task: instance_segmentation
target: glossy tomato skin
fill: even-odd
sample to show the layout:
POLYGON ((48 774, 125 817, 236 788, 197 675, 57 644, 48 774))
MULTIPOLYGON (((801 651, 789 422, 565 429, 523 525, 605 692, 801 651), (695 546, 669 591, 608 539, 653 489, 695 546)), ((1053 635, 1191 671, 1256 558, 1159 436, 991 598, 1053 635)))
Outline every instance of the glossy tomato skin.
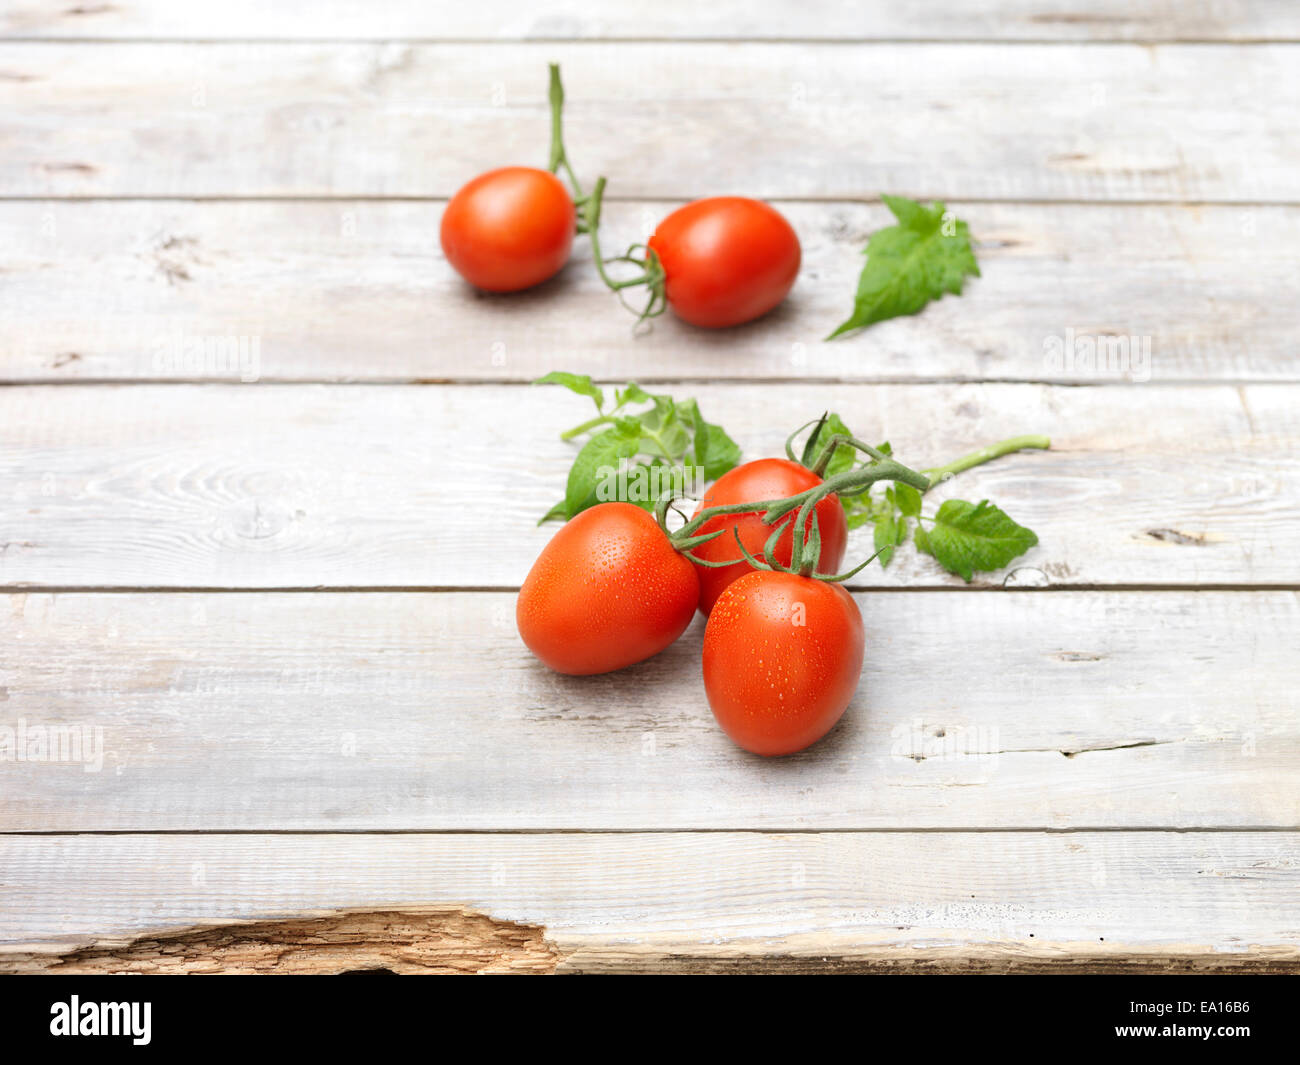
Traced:
MULTIPOLYGON (((821 484, 822 479, 802 465, 785 459, 769 458, 742 464, 722 476, 709 490, 695 510, 697 515, 708 506, 727 505, 788 497, 821 484)), ((693 549, 692 553, 705 560, 722 561, 741 557, 730 527, 736 527, 745 548, 758 559, 774 528, 763 523, 758 513, 719 517, 709 520, 698 531, 702 534, 725 528, 723 535, 693 549)), ((837 496, 833 494, 818 503, 815 509, 821 542, 821 550, 816 572, 831 574, 838 572, 843 561, 848 535, 846 517, 837 496)), ((719 596, 730 583, 752 571, 752 567, 742 559, 738 564, 719 568, 700 567, 700 611, 708 616, 719 596)), ((775 556, 783 565, 790 565, 796 514, 791 514, 780 521, 787 529, 777 544, 775 556)), ((805 528, 811 528, 811 515, 805 528)))
POLYGON ((788 574, 756 570, 727 586, 710 615, 704 636, 703 671, 706 695, 717 721, 732 740, 747 751, 766 756, 786 755, 805 749, 823 737, 836 724, 851 701, 860 677, 864 652, 864 632, 860 613, 851 596, 838 585, 788 574))
POLYGON ((688 323, 707 328, 721 328, 750 321, 770 311, 786 297, 798 274, 802 254, 797 236, 787 220, 767 203, 742 197, 717 197, 694 201, 666 216, 648 242, 665 270, 667 299, 674 312, 688 323))
POLYGON ((553 173, 539 169, 515 166, 492 170, 473 179, 458 191, 444 211, 439 232, 444 256, 464 279, 481 289, 493 292, 512 292, 534 286, 554 276, 568 261, 575 233, 576 209, 565 187, 553 173))
POLYGON ((627 502, 597 504, 573 518, 546 545, 525 580, 517 601, 516 620, 523 642, 544 663, 561 674, 588 675, 616 670, 656 655, 679 637, 694 616, 699 594, 696 566, 675 550, 650 513, 627 502))

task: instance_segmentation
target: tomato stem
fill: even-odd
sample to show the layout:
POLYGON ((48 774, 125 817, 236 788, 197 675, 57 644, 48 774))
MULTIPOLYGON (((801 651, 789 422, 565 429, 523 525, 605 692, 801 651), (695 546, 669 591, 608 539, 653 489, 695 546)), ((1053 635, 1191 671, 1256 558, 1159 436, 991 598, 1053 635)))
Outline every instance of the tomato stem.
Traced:
POLYGON ((551 119, 551 137, 548 169, 553 173, 563 172, 572 187, 574 203, 578 213, 577 232, 588 235, 596 269, 602 281, 637 318, 637 325, 661 314, 667 309, 664 271, 655 252, 646 246, 644 257, 633 257, 632 252, 643 245, 634 245, 623 255, 605 259, 600 248, 599 225, 606 178, 598 178, 590 194, 585 193, 570 163, 563 139, 563 118, 564 93, 558 64, 550 62, 548 95, 551 119), (606 270, 606 265, 613 262, 628 262, 642 267, 643 272, 636 277, 615 281, 606 270), (649 287, 650 296, 645 306, 639 310, 627 303, 622 294, 622 290, 641 285, 649 287))
POLYGON ((611 424, 617 420, 612 415, 599 415, 560 434, 560 440, 570 440, 603 424, 611 424))
POLYGON ((836 449, 842 445, 848 445, 866 453, 876 462, 888 460, 889 456, 876 448, 856 438, 846 434, 836 434, 831 437, 822 451, 811 471, 818 476, 823 476, 836 449))
MULTIPOLYGON (((925 469, 921 472, 929 477, 929 484, 920 490, 925 491, 956 474, 1017 451, 1027 449, 1050 449, 1050 438, 1040 435, 1023 435, 1006 439, 968 454, 943 466, 925 469)), ((848 435, 836 434, 825 445, 811 469, 817 476, 823 476, 835 451, 838 447, 847 445, 863 451, 876 461, 887 457, 880 451, 848 435)), ((792 455, 790 441, 807 426, 799 428, 787 442, 787 453, 792 455)))
POLYGON ((580 205, 585 201, 586 197, 568 159, 562 136, 562 118, 564 95, 559 65, 555 63, 549 63, 549 100, 551 116, 551 131, 550 154, 548 168, 552 173, 558 173, 562 168, 570 183, 574 193, 575 204, 580 205))
POLYGON ((634 245, 622 255, 605 258, 601 250, 598 231, 606 179, 602 176, 597 181, 590 195, 582 207, 582 226, 589 236, 596 270, 603 283, 616 294, 627 309, 637 316, 637 325, 664 312, 667 307, 664 271, 655 252, 646 246, 644 257, 636 257, 631 252, 644 245, 634 245), (635 277, 623 280, 614 280, 606 270, 607 263, 626 262, 643 267, 643 272, 635 277), (644 285, 650 290, 650 296, 645 306, 639 310, 627 303, 622 294, 623 289, 644 285))
POLYGON ((1019 450, 1028 449, 1050 449, 1050 439, 1042 435, 1025 435, 1010 438, 977 450, 943 466, 926 469, 922 471, 930 477, 930 488, 956 474, 1019 450))

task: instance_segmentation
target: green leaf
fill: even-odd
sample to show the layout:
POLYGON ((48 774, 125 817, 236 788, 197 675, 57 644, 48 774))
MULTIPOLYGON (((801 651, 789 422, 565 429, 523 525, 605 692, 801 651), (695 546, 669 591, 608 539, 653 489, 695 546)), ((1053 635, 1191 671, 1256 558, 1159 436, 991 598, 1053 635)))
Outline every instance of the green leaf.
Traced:
POLYGON ((937 201, 928 208, 910 199, 885 195, 883 201, 899 222, 871 235, 866 251, 867 260, 860 276, 852 314, 826 338, 830 339, 885 319, 917 313, 931 301, 948 293, 960 295, 965 276, 979 276, 979 269, 970 242, 967 224, 947 214, 944 204, 937 201))
POLYGON ((845 508, 847 529, 851 531, 860 527, 875 519, 870 508, 857 506, 850 508, 849 501, 841 501, 845 508))
POLYGON ((677 406, 669 396, 652 396, 653 408, 634 416, 642 427, 643 451, 671 462, 680 461, 685 455, 692 442, 692 432, 679 416, 677 406))
POLYGON ((901 519, 891 510, 885 510, 876 519, 874 529, 874 548, 879 554, 878 559, 882 567, 887 567, 892 557, 894 548, 906 540, 907 528, 906 519, 901 519))
POLYGON ((638 453, 641 433, 641 426, 634 419, 620 419, 614 426, 591 437, 578 454, 568 476, 564 505, 568 519, 597 502, 596 492, 602 481, 599 472, 603 466, 617 469, 620 460, 632 458, 638 453))
POLYGON ((921 493, 912 486, 900 481, 893 484, 892 488, 894 499, 903 515, 916 518, 921 513, 922 501, 921 493))
POLYGON ((641 481, 642 478, 649 476, 651 470, 657 468, 676 469, 657 459, 647 462, 631 464, 627 467, 624 480, 627 490, 627 497, 620 497, 621 501, 629 502, 650 512, 654 512, 658 499, 650 489, 668 482, 666 477, 662 482, 641 481))
POLYGON ((702 427, 704 432, 697 431, 695 440, 697 464, 703 466, 705 478, 710 481, 715 480, 739 464, 742 453, 740 448, 720 426, 705 422, 702 427), (703 455, 700 454, 701 440, 704 444, 703 455))
POLYGON ((597 406, 597 410, 603 412, 605 398, 602 390, 593 384, 590 375, 580 375, 559 371, 553 371, 536 379, 532 384, 556 384, 561 385, 578 394, 590 397, 597 406))
POLYGON ((546 522, 557 518, 567 520, 569 516, 567 510, 566 503, 562 500, 551 508, 537 523, 540 526, 546 522))
POLYGON ((639 403, 649 401, 653 398, 647 393, 635 382, 630 382, 624 389, 615 391, 616 406, 621 407, 629 403, 639 403))
POLYGON ((928 530, 918 526, 915 537, 918 549, 933 556, 944 568, 970 582, 974 571, 989 571, 999 569, 1037 544, 1037 534, 1017 524, 999 508, 985 500, 976 505, 962 500, 947 500, 941 505, 928 530))
MULTIPOLYGON (((576 457, 568 479, 564 502, 551 509, 541 521, 559 517, 567 520, 601 500, 598 472, 602 465, 617 469, 621 459, 636 460, 627 464, 629 493, 633 490, 638 469, 666 465, 680 471, 701 466, 706 480, 714 480, 740 462, 740 449, 722 428, 705 421, 694 398, 676 402, 671 396, 648 393, 633 381, 614 393, 616 404, 609 413, 566 434, 567 438, 593 433, 576 457), (618 414, 627 404, 650 404, 648 409, 618 414), (612 420, 613 428, 605 428, 612 420)), ((555 371, 538 382, 561 384, 604 405, 604 395, 584 376, 555 371)), ((651 488, 662 483, 683 487, 682 473, 675 473, 668 482, 650 481, 651 488)), ((631 499, 627 500, 653 509, 655 500, 631 499)))

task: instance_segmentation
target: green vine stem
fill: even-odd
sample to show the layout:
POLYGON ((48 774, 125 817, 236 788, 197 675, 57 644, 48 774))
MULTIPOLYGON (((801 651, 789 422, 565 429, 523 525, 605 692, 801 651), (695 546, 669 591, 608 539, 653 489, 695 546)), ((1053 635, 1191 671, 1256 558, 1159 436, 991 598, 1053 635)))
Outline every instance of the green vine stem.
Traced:
POLYGON ((570 162, 563 140, 563 117, 564 93, 558 64, 550 62, 548 95, 551 121, 551 134, 548 170, 557 174, 562 171, 571 186, 578 215, 577 231, 588 235, 597 272, 602 281, 638 319, 638 323, 661 314, 667 309, 664 271, 658 257, 652 249, 640 244, 633 245, 622 255, 605 258, 600 248, 599 229, 606 180, 603 176, 598 178, 590 194, 585 193, 570 162), (643 271, 635 277, 617 281, 606 271, 607 264, 623 261, 637 266, 643 271), (622 291, 640 285, 648 286, 650 294, 647 304, 639 310, 626 302, 622 291))
POLYGON ((582 206, 584 231, 589 235, 596 269, 603 283, 618 296, 624 307, 637 316, 637 324, 664 313, 667 309, 666 278, 662 265, 653 249, 641 244, 634 244, 622 255, 604 259, 599 243, 598 230, 606 178, 601 177, 597 181, 590 196, 582 206), (639 267, 642 273, 627 279, 616 280, 607 273, 607 264, 615 262, 625 262, 639 267), (623 290, 642 285, 647 286, 650 294, 646 304, 639 310, 627 303, 623 295, 623 290), (643 255, 636 255, 639 249, 643 255))
MULTIPOLYGON (((943 466, 925 469, 921 472, 928 478, 928 483, 919 487, 922 492, 957 474, 1019 450, 1050 448, 1050 439, 1042 435, 1024 435, 1006 439, 973 452, 943 466)), ((838 434, 830 438, 810 470, 819 476, 823 475, 835 451, 839 446, 848 445, 863 451, 877 461, 888 457, 876 449, 852 437, 838 434)))
POLYGON ((943 466, 926 469, 922 471, 930 477, 932 486, 941 482, 956 474, 1017 451, 1028 449, 1050 449, 1050 439, 1042 435, 1024 435, 1007 439, 980 449, 943 466))
POLYGON ((562 118, 564 95, 559 65, 555 63, 549 63, 549 89, 548 93, 551 118, 551 130, 550 153, 548 168, 552 173, 558 173, 562 169, 573 189, 576 204, 582 205, 586 198, 579 181, 569 161, 563 140, 562 129, 562 118))
MULTIPOLYGON (((843 445, 848 445, 864 452, 876 462, 889 461, 889 456, 883 452, 851 436, 842 434, 835 434, 829 440, 811 470, 816 476, 823 476, 836 449, 843 445)), ((920 487, 923 492, 925 487, 920 487)))

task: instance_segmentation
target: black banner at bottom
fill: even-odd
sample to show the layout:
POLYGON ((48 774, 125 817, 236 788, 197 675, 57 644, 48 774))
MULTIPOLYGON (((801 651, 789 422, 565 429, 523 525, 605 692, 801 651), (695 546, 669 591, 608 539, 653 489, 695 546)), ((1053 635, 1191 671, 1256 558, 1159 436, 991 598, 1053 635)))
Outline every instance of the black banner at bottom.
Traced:
POLYGON ((788 1039, 805 1042, 802 1054, 849 1039, 864 1055, 904 1039, 918 1051, 962 1050, 997 1037, 1010 1047, 1160 1048, 1180 1052, 1198 1045, 1221 1051, 1280 1047, 1292 1015, 1295 986, 1278 976, 869 976, 827 994, 827 984, 778 977, 736 986, 723 995, 691 993, 682 987, 635 982, 479 980, 362 979, 358 976, 258 979, 212 976, 9 977, 0 984, 1 1047, 39 1051, 74 1048, 83 1054, 188 1050, 327 1051, 375 1051, 400 1041, 423 1040, 428 1052, 464 1054, 464 1041, 481 1041, 497 1053, 526 1038, 569 1039, 602 1055, 627 1051, 676 1053, 703 1032, 703 1045, 750 1045, 757 1039, 769 1052, 788 1039))

